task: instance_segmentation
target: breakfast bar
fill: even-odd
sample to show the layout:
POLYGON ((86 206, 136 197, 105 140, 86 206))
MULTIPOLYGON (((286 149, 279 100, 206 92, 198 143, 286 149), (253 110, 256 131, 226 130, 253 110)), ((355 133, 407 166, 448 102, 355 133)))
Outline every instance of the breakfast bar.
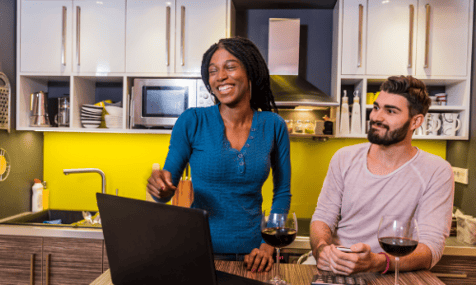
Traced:
MULTIPOLYGON (((311 284, 314 275, 318 273, 316 266, 310 265, 286 264, 280 264, 280 275, 294 285, 306 285, 311 284)), ((216 269, 225 272, 257 280, 264 281, 270 280, 274 274, 274 269, 266 273, 254 273, 247 271, 242 262, 234 261, 215 261, 216 269)), ((421 284, 432 285, 445 285, 434 274, 427 270, 419 270, 421 271, 407 272, 402 272, 399 279, 401 285, 417 285, 421 284)), ((384 284, 393 284, 394 280, 394 273, 385 274, 385 275, 369 273, 360 273, 359 276, 366 280, 368 285, 373 284, 377 285, 384 284)), ((90 285, 113 285, 110 274, 110 270, 107 270, 94 281, 90 285)))

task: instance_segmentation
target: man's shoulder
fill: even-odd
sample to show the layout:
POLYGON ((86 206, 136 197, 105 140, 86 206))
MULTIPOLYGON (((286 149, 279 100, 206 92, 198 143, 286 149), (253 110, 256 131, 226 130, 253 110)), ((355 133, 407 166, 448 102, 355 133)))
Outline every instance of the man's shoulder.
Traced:
POLYGON ((441 157, 423 150, 419 149, 419 153, 416 162, 421 163, 428 166, 429 167, 436 167, 451 168, 451 167, 450 163, 441 157))

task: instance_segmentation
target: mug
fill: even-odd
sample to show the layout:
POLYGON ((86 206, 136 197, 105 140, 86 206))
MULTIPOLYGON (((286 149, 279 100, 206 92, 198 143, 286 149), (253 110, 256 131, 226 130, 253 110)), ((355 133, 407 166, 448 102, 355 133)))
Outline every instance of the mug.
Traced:
POLYGON ((425 116, 427 117, 426 123, 427 121, 427 131, 428 135, 438 135, 438 132, 441 127, 442 123, 442 122, 438 113, 429 113, 425 116))
POLYGON ((441 116, 442 124, 441 135, 444 136, 456 136, 456 131, 460 129, 461 125, 461 121, 458 118, 458 114, 456 113, 442 113, 441 116))

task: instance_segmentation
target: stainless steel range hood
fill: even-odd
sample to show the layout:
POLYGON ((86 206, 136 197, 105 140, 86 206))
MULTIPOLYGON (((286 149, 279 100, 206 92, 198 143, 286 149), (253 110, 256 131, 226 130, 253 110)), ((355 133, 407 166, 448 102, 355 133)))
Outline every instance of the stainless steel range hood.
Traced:
POLYGON ((299 59, 299 43, 300 21, 299 19, 270 18, 269 23, 269 40, 268 65, 270 72, 270 79, 271 87, 277 107, 284 107, 311 106, 318 107, 339 106, 338 102, 302 77, 298 75, 299 59))

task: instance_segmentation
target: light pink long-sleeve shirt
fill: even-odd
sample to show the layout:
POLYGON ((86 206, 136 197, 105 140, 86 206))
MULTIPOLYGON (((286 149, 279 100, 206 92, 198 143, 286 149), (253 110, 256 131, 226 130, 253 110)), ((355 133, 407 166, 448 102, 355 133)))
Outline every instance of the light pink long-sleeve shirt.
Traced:
POLYGON ((367 156, 371 143, 364 143, 343 148, 337 151, 331 160, 312 221, 318 220, 327 224, 333 234, 333 243, 348 246, 361 242, 370 245, 372 252, 382 252, 377 236, 380 219, 383 215, 408 215, 413 213, 419 227, 419 242, 428 246, 432 254, 432 268, 440 259, 444 250, 445 240, 449 235, 451 224, 452 211, 454 192, 454 178, 450 164, 438 156, 430 154, 419 149, 416 155, 398 169, 387 175, 374 175, 367 168, 367 156))

